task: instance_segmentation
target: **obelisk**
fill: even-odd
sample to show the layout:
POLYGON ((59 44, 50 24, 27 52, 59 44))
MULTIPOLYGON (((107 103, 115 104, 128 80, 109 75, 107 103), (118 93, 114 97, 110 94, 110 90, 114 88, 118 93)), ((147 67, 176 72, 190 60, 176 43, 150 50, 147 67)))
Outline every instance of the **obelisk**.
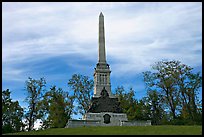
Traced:
POLYGON ((98 62, 101 63, 106 63, 106 59, 105 48, 105 39, 104 24, 104 17, 102 13, 102 11, 99 16, 99 49, 98 47, 99 51, 99 55, 98 60, 99 58, 98 62))
POLYGON ((98 62, 95 69, 94 74, 94 97, 100 97, 101 92, 105 87, 105 89, 108 93, 111 98, 114 97, 111 92, 110 74, 111 72, 109 66, 109 64, 107 64, 106 59, 105 43, 105 39, 104 22, 104 17, 102 13, 102 11, 99 16, 99 30, 98 43, 98 62))

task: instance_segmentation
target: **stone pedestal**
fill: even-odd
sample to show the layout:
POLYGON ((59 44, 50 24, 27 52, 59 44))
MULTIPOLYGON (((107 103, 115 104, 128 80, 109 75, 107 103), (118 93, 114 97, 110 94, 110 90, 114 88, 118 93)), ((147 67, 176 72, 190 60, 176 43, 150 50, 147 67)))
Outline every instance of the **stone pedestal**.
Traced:
POLYGON ((100 126, 121 126, 122 122, 124 122, 128 121, 127 116, 126 114, 122 113, 105 112, 104 112, 100 112, 102 113, 87 113, 83 116, 83 120, 94 121, 98 121, 100 122, 100 126))

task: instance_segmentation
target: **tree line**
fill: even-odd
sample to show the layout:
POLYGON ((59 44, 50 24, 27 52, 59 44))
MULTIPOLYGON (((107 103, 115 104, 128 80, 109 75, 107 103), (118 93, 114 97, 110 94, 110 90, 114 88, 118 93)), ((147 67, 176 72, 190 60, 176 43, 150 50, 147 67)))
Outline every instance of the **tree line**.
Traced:
MULTIPOLYGON (((143 76, 146 87, 146 95, 140 99, 136 99, 137 93, 133 88, 125 89, 121 84, 116 88, 114 93, 118 97, 123 113, 127 114, 129 120, 151 120, 153 125, 164 125, 168 124, 181 125, 187 125, 202 124, 202 100, 199 100, 198 96, 198 92, 202 86, 202 77, 200 73, 193 73, 193 68, 178 61, 160 61, 151 66, 151 71, 143 72, 143 76)), ((41 129, 54 128, 61 128, 65 127, 68 120, 72 118, 72 114, 84 114, 88 111, 93 93, 94 81, 87 76, 84 76, 80 74, 73 74, 67 84, 70 89, 66 91, 61 88, 59 88, 55 85, 51 86, 49 90, 46 89, 46 82, 45 78, 35 79, 29 78, 25 82, 27 96, 24 100, 28 103, 28 107, 24 109, 20 106, 18 101, 12 101, 11 96, 11 91, 8 89, 2 91, 2 133, 7 133, 34 130, 34 125, 37 120, 41 120, 41 129)))

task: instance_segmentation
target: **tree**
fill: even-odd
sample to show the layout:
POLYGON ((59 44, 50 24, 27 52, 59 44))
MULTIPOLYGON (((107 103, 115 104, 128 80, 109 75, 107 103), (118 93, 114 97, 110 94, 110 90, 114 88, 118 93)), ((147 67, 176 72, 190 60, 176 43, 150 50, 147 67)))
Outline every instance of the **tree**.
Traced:
POLYGON ((150 122, 154 125, 158 125, 163 123, 161 122, 165 120, 165 113, 163 105, 163 100, 161 96, 156 90, 151 90, 147 92, 147 97, 144 97, 144 101, 145 100, 147 105, 151 108, 151 117, 150 115, 152 122, 150 122))
POLYGON ((202 79, 199 73, 195 74, 190 70, 194 69, 184 64, 183 63, 182 65, 180 61, 161 61, 157 62, 152 66, 153 72, 149 71, 143 72, 144 79, 147 89, 147 91, 153 91, 155 90, 162 99, 165 106, 166 105, 167 106, 166 110, 169 109, 171 113, 173 120, 177 119, 180 115, 190 115, 192 119, 196 117, 192 115, 198 114, 197 113, 197 101, 196 103, 197 93, 198 89, 201 87, 202 79))
POLYGON ((48 127, 55 128, 61 128, 65 127, 66 124, 69 118, 70 120, 72 112, 74 106, 73 105, 73 100, 74 100, 73 96, 71 96, 66 92, 65 92, 60 88, 57 89, 56 86, 52 86, 49 91, 45 93, 44 98, 40 103, 42 116, 44 116, 48 118, 46 119, 42 119, 43 123, 42 128, 50 128, 48 127), (48 113, 45 113, 46 112, 48 113))
POLYGON ((94 84, 93 80, 89 79, 89 77, 88 76, 84 76, 80 74, 74 74, 70 80, 69 78, 68 85, 71 89, 72 89, 74 93, 74 97, 75 97, 77 102, 79 105, 77 107, 77 111, 78 109, 79 113, 83 115, 83 114, 87 113, 88 110, 90 106, 92 92, 93 90, 93 82, 94 84))
POLYGON ((118 86, 115 90, 116 95, 119 99, 120 104, 122 109, 122 112, 127 114, 128 119, 131 120, 135 119, 136 105, 136 100, 134 98, 134 91, 131 87, 130 90, 127 92, 126 92, 123 86, 118 86))
POLYGON ((46 82, 44 78, 41 78, 38 80, 33 79, 29 77, 27 81, 26 82, 26 89, 28 93, 28 95, 26 99, 25 100, 27 103, 28 101, 28 110, 25 115, 27 124, 28 124, 28 131, 33 130, 34 124, 34 123, 38 118, 39 120, 41 115, 40 115, 38 110, 39 110, 38 104, 42 98, 43 94, 43 93, 45 90, 45 86, 46 82))
POLYGON ((136 120, 150 120, 151 118, 151 106, 147 100, 146 101, 146 97, 143 97, 143 98, 137 101, 136 104, 135 121, 136 120))
POLYGON ((190 121, 195 121, 200 122, 200 117, 202 117, 198 107, 199 103, 199 100, 197 96, 198 92, 198 91, 202 85, 202 77, 201 77, 199 72, 194 74, 195 73, 192 73, 193 68, 184 64, 179 63, 181 62, 176 62, 181 65, 178 65, 177 67, 177 71, 173 76, 178 86, 180 97, 182 105, 181 116, 185 118, 192 120, 190 121))
POLYGON ((24 125, 22 121, 23 115, 23 108, 20 106, 18 101, 14 101, 14 103, 10 97, 11 92, 10 92, 9 89, 2 91, 2 133, 6 133, 17 132, 21 131, 24 127, 24 125))
POLYGON ((143 98, 139 100, 135 99, 135 92, 132 87, 127 91, 126 92, 123 86, 118 86, 115 90, 116 95, 119 99, 123 113, 126 113, 128 118, 128 120, 150 120, 151 118, 150 106, 147 101, 143 98))

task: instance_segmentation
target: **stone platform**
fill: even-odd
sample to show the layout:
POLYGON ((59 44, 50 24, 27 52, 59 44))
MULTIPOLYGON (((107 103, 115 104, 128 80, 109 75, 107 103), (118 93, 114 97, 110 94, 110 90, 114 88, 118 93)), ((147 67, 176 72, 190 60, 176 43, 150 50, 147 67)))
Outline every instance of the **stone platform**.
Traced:
POLYGON ((87 113, 84 115, 82 120, 69 120, 65 128, 83 127, 84 126, 150 126, 151 124, 151 120, 135 121, 128 121, 127 116, 126 114, 122 113, 103 112, 102 112, 100 113, 87 113))
POLYGON ((127 116, 126 114, 122 113, 103 112, 99 113, 87 113, 84 115, 82 120, 69 120, 69 122, 68 122, 66 127, 70 127, 87 126, 121 126, 121 124, 128 121, 127 116))
POLYGON ((121 121, 122 122, 128 121, 127 116, 127 115, 123 113, 118 113, 106 112, 102 112, 100 113, 88 113, 83 116, 83 120, 95 120, 100 121, 101 126, 119 126, 121 125, 121 121))

